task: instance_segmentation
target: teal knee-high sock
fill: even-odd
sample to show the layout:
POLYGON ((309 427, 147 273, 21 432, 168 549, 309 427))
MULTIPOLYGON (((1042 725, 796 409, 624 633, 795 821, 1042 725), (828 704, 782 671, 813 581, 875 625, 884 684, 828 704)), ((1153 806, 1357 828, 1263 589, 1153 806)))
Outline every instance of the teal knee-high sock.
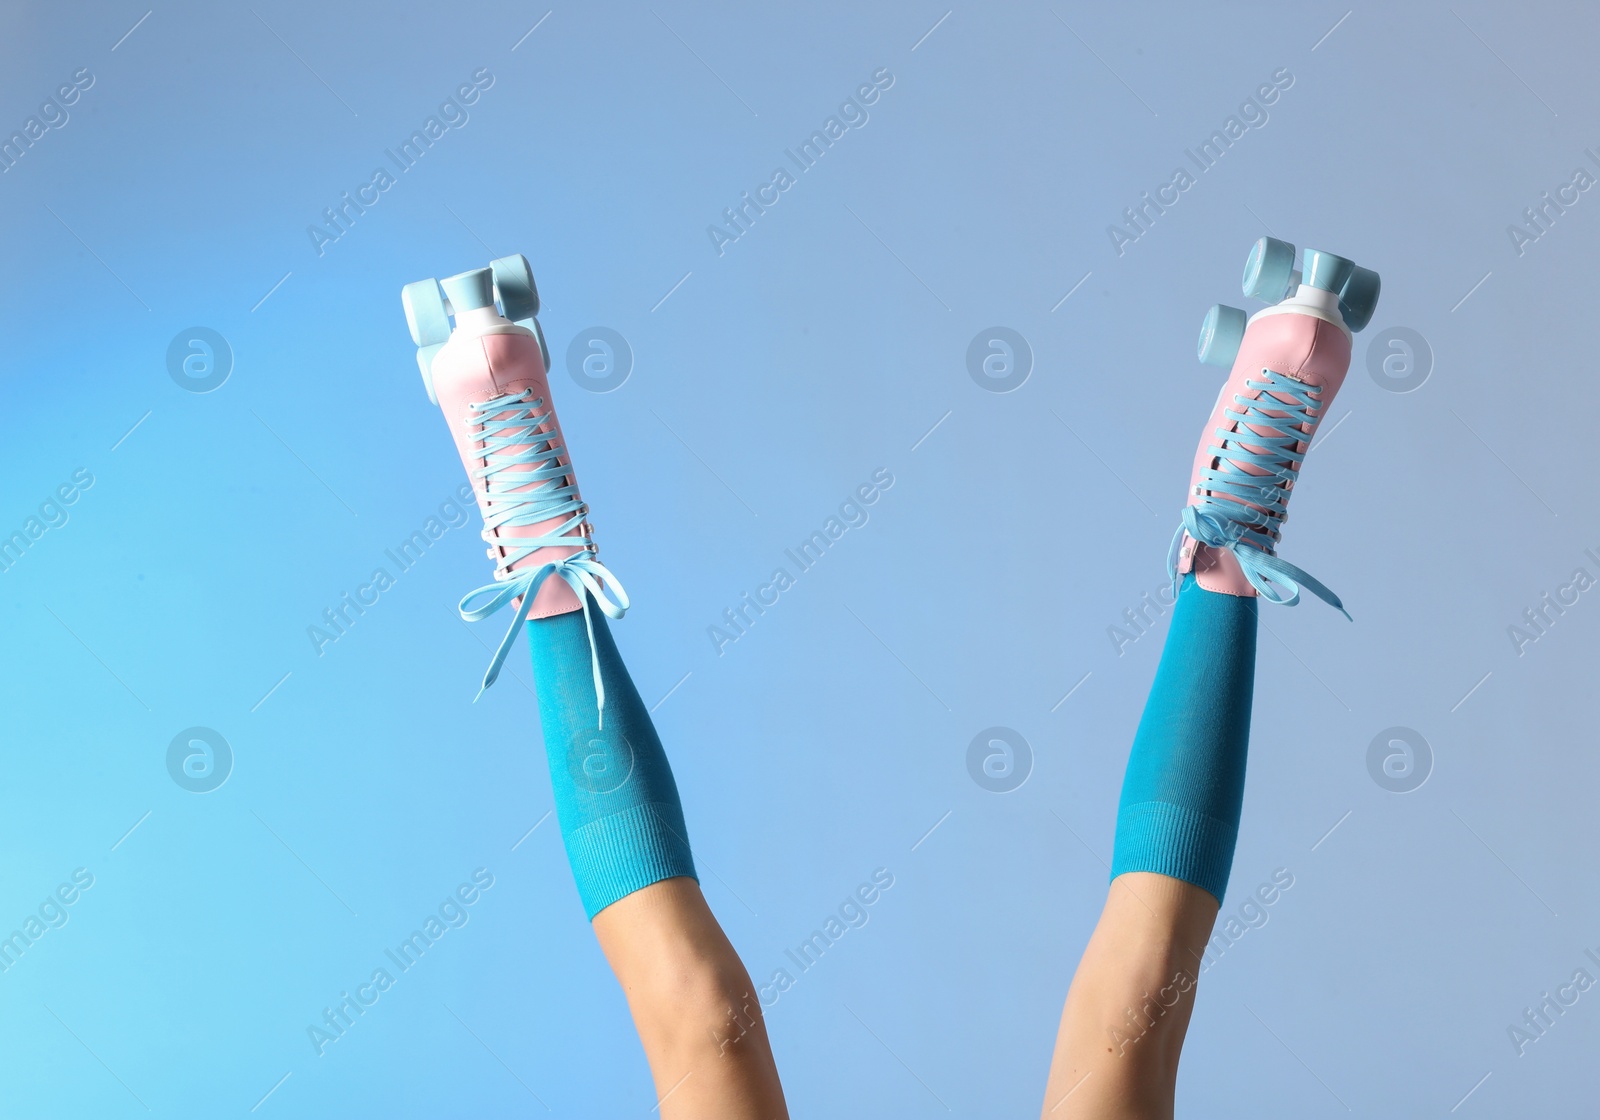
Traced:
POLYGON ((578 889, 589 918, 628 894, 668 877, 685 876, 697 879, 677 788, 654 726, 621 659, 602 613, 590 603, 590 614, 605 696, 604 729, 600 731, 590 645, 581 610, 526 623, 541 719, 560 829, 578 889))
POLYGON ((1132 871, 1158 872, 1197 885, 1221 901, 1229 876, 1241 813, 1251 712, 1257 629, 1257 599, 1204 591, 1191 573, 1183 581, 1159 664, 1130 755, 1120 799, 1111 877, 1132 871))

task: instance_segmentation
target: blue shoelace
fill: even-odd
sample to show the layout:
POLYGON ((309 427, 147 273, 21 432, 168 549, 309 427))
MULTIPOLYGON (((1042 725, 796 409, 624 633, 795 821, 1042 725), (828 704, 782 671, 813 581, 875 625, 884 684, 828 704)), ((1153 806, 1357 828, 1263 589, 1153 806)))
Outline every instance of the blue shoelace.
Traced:
POLYGON ((1169 550, 1168 567, 1176 593, 1178 581, 1177 565, 1184 533, 1208 547, 1233 553, 1250 585, 1268 602, 1293 606, 1299 601, 1301 586, 1350 618, 1338 596, 1310 574, 1274 555, 1296 473, 1306 454, 1296 446, 1308 441, 1318 419, 1319 389, 1265 368, 1260 380, 1246 379, 1246 389, 1266 394, 1254 400, 1235 394, 1232 403, 1243 410, 1225 409, 1224 416, 1234 423, 1234 430, 1217 427, 1212 448, 1217 466, 1203 469, 1169 550), (1265 474, 1251 474, 1245 466, 1265 469, 1265 474), (1287 416, 1269 416, 1267 409, 1287 416), (1243 444, 1263 449, 1250 452, 1243 444))
POLYGON ((553 575, 566 581, 581 603, 589 640, 601 730, 605 698, 590 612, 590 598, 608 618, 621 619, 631 604, 617 577, 599 562, 586 517, 588 510, 561 461, 563 447, 538 427, 549 417, 544 401, 529 390, 469 404, 468 422, 480 430, 485 465, 473 472, 474 478, 484 478, 487 497, 483 540, 506 553, 495 573, 495 581, 463 596, 458 608, 462 619, 473 623, 494 614, 514 598, 522 597, 514 617, 491 662, 478 697, 494 683, 542 584, 553 575), (580 550, 562 559, 516 571, 512 567, 541 548, 576 547, 580 550), (496 529, 531 526, 561 516, 567 517, 555 530, 537 537, 496 537, 496 529), (478 607, 470 605, 482 596, 489 598, 478 607))

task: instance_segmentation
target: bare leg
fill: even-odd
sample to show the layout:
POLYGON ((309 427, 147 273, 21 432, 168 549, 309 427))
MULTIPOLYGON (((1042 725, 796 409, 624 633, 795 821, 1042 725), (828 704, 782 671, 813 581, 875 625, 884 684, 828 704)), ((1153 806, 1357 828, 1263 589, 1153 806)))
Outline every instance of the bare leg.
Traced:
POLYGON ((695 880, 674 876, 633 892, 596 914, 592 923, 599 943, 624 990, 652 1072, 663 1120, 787 1120, 788 1113, 754 985, 707 905, 695 880))
POLYGON ((1192 1009, 1200 959, 1219 908, 1217 900, 1204 889, 1160 873, 1130 872, 1113 879, 1102 915, 1081 960, 1067 996, 1051 1066, 1042 1115, 1047 1120, 1171 1120, 1179 1056, 1192 1009))

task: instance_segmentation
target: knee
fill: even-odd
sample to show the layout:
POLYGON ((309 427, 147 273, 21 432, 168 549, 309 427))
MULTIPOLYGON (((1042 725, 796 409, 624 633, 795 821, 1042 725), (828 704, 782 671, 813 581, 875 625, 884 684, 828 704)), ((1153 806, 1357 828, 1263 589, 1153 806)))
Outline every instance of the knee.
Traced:
POLYGON ((664 1048, 681 1053, 732 1059, 750 1047, 744 1044, 754 1033, 764 1033, 761 1009, 756 990, 742 966, 721 961, 698 959, 681 962, 653 977, 644 999, 636 1002, 635 1015, 649 1021, 648 1029, 664 1048))
POLYGON ((1104 1044, 1098 1048, 1117 1057, 1134 1058, 1139 1065, 1175 1063, 1193 1005, 1196 982, 1193 970, 1168 962, 1100 976, 1088 995, 1088 1017, 1098 1026, 1104 1044))

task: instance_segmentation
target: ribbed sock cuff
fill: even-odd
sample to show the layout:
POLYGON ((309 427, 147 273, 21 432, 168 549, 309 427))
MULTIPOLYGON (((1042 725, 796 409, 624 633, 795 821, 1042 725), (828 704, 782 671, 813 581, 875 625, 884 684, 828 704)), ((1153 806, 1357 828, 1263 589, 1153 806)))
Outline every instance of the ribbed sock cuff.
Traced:
POLYGON ((1111 878, 1133 871, 1155 872, 1185 881, 1208 891, 1221 903, 1229 877, 1237 838, 1237 826, 1168 802, 1144 802, 1124 807, 1118 815, 1111 878))
POLYGON ((646 802, 612 815, 595 820, 565 835, 566 849, 585 910, 590 920, 600 911, 629 894, 669 877, 686 876, 698 880, 679 807, 662 803, 646 802))

